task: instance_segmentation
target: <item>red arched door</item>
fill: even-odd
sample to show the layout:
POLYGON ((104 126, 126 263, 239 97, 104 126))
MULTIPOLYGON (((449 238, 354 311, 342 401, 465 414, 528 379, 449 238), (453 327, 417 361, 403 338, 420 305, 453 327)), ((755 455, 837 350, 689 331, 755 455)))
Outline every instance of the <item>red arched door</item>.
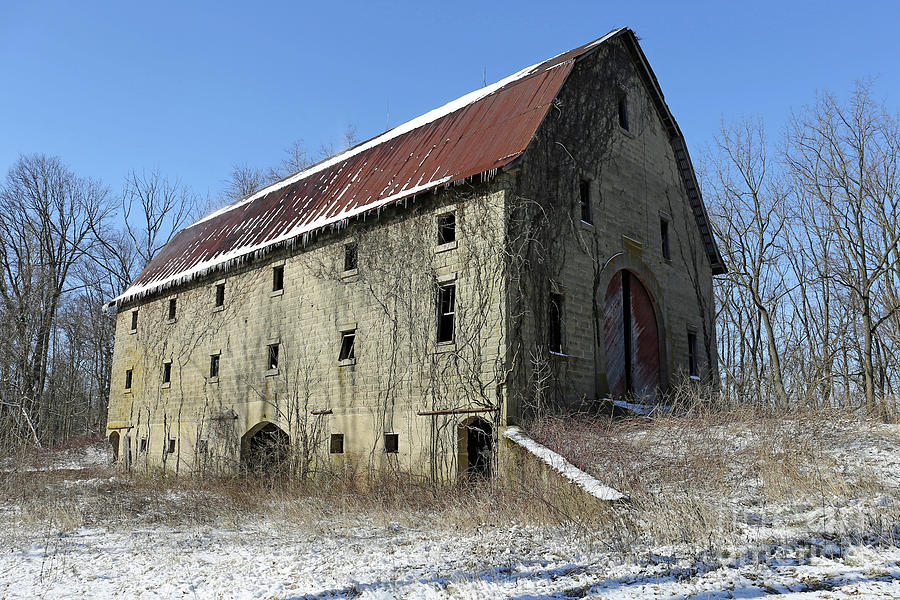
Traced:
POLYGON ((607 380, 610 394, 617 397, 630 393, 640 399, 655 399, 660 377, 659 331, 650 295, 637 277, 628 270, 620 270, 613 277, 607 290, 604 307, 604 331, 607 380))

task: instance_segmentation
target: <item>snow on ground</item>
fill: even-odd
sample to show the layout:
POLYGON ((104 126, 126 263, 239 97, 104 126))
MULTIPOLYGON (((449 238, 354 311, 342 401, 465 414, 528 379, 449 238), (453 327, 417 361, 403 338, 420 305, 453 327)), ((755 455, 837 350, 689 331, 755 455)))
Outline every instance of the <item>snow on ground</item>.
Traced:
MULTIPOLYGON (((35 477, 37 489, 46 490, 46 503, 62 505, 61 496, 78 499, 72 524, 65 525, 66 511, 32 516, 33 506, 17 502, 15 492, 0 504, 0 600, 26 598, 249 598, 307 599, 314 598, 560 598, 668 598, 687 599, 759 598, 777 594, 789 598, 900 598, 900 547, 875 541, 851 543, 810 530, 810 523, 850 518, 832 507, 802 506, 777 514, 742 515, 742 520, 756 528, 743 547, 710 540, 709 550, 674 545, 615 552, 611 542, 576 526, 532 525, 514 522, 462 526, 455 518, 371 515, 358 512, 310 510, 311 519, 286 518, 284 510, 241 512, 194 520, 185 515, 214 503, 209 491, 143 488, 101 463, 106 460, 102 447, 43 456, 41 460, 58 472, 19 470, 15 477, 35 477), (106 523, 96 515, 103 506, 112 514, 117 505, 126 516, 106 523)), ((900 451, 897 426, 890 426, 833 450, 847 464, 861 463, 895 482, 900 451)), ((897 504, 897 496, 866 498, 873 507, 897 504)), ((305 508, 304 500, 294 500, 293 508, 305 508)))
POLYGON ((82 470, 109 465, 111 458, 111 453, 105 445, 94 444, 60 451, 52 451, 46 450, 30 455, 24 459, 20 457, 7 457, 0 460, 0 473, 8 473, 16 471, 82 470))
POLYGON ((597 549, 578 549, 564 530, 517 527, 483 527, 468 533, 411 528, 397 524, 378 526, 364 523, 333 528, 327 535, 315 535, 273 522, 266 521, 235 528, 137 528, 130 530, 79 529, 64 535, 44 536, 19 546, 7 547, 0 561, 0 598, 357 598, 583 598, 756 598, 779 592, 789 598, 900 597, 900 551, 896 549, 848 548, 842 557, 745 556, 728 559, 686 559, 654 554, 626 563, 597 549))

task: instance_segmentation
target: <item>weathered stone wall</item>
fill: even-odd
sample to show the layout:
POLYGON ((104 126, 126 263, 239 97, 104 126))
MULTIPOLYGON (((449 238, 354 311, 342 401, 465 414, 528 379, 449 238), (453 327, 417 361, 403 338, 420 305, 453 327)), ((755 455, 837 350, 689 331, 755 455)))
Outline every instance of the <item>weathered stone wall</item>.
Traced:
POLYGON ((543 408, 580 408, 608 394, 603 337, 603 303, 610 280, 621 268, 636 273, 653 299, 660 335, 661 380, 663 389, 688 377, 688 330, 696 332, 700 376, 715 381, 716 365, 712 279, 711 269, 675 158, 668 134, 628 51, 617 41, 578 62, 521 163, 508 204, 509 210, 520 217, 512 219, 510 239, 522 236, 523 222, 533 227, 530 264, 537 265, 532 279, 519 286, 511 286, 509 315, 521 315, 518 323, 511 323, 511 355, 526 357, 511 380, 511 414, 521 417, 543 408), (563 295, 564 357, 546 351, 548 296, 551 289, 563 295), (581 222, 580 180, 589 180, 593 224, 581 222), (663 258, 660 219, 669 220, 670 260, 663 258), (627 103, 628 129, 619 126, 618 102, 623 92, 627 103))
POLYGON ((238 465, 242 438, 264 423, 273 423, 290 435, 298 470, 338 468, 401 468, 442 480, 469 464, 464 425, 476 417, 489 422, 494 432, 544 410, 586 408, 609 392, 603 342, 603 302, 611 278, 622 268, 635 273, 650 294, 658 323, 662 390, 687 374, 687 331, 697 332, 700 374, 714 380, 716 364, 711 270, 667 133, 626 48, 617 41, 578 62, 521 162, 487 182, 453 187, 324 236, 309 246, 258 259, 239 269, 122 307, 118 316, 108 426, 120 432, 135 461, 184 472, 208 469, 232 470, 238 465), (450 283, 456 284, 456 336, 453 344, 437 345, 437 288, 450 283), (548 352, 548 301, 551 290, 563 297, 563 353, 548 352), (437 217, 450 210, 456 213, 457 242, 437 248, 437 217), (338 362, 342 332, 356 331, 355 361, 338 362), (579 189, 581 179, 589 180, 592 223, 581 222, 579 189), (358 269, 344 272, 344 248, 350 241, 358 244, 358 269), (671 259, 661 255, 660 218, 669 221, 671 259), (344 434, 344 454, 328 455, 330 434, 344 434), (279 344, 279 368, 267 370, 267 345, 279 344), (398 433, 399 452, 384 453, 384 433, 398 433), (627 102, 628 128, 620 127, 617 110, 622 91, 627 102), (272 292, 273 268, 284 267, 284 290, 272 292), (162 361, 172 361, 172 383, 161 385, 162 361), (215 285, 225 283, 225 307, 215 308, 215 285), (210 355, 219 355, 219 377, 209 378, 210 355), (168 302, 177 296, 177 319, 167 320, 168 302), (124 390, 125 369, 133 369, 132 390, 124 390), (139 311, 137 331, 130 332, 131 311, 139 311))
MULTIPOLYGON (((416 412, 495 407, 503 345, 502 279, 504 190, 493 184, 452 187, 323 237, 309 247, 255 261, 238 271, 221 274, 119 309, 111 385, 109 427, 128 437, 133 461, 187 473, 206 467, 231 470, 237 466, 242 436, 261 423, 272 422, 289 434, 294 448, 302 451, 316 469, 344 466, 404 468, 441 478, 454 475, 458 455, 465 461, 465 448, 460 448, 458 425, 472 414, 421 416, 416 412), (436 344, 436 286, 456 282, 456 343, 436 344), (456 214, 456 242, 442 246, 437 245, 437 214, 456 214), (355 329, 355 360, 338 362, 342 333, 355 329), (345 243, 358 245, 358 269, 344 271, 345 243), (344 454, 329 455, 329 438, 332 433, 344 434, 344 454), (398 433, 399 453, 385 454, 383 438, 384 432, 398 433), (268 344, 279 344, 279 368, 267 370, 268 344), (273 291, 273 268, 284 266, 284 290, 273 291), (225 283, 225 307, 215 308, 215 285, 225 283), (163 361, 171 361, 171 384, 162 384, 163 361), (219 376, 210 378, 210 356, 219 355, 219 376), (169 300, 176 297, 176 320, 168 320, 169 300), (125 390, 125 370, 133 369, 131 390, 125 390), (131 332, 131 312, 138 311, 138 328, 131 332), (167 453, 169 439, 174 439, 174 453, 167 453)), ((486 420, 497 422, 497 412, 484 412, 486 420)))

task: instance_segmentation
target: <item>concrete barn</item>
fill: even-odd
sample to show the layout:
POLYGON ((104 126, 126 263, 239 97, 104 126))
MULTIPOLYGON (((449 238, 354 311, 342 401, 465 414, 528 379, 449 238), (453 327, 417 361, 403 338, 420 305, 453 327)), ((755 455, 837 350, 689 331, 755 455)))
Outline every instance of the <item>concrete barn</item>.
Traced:
POLYGON ((489 476, 496 463, 497 439, 504 428, 553 411, 596 410, 607 397, 659 403, 672 386, 692 379, 714 381, 717 377, 712 275, 724 270, 707 218, 685 141, 633 31, 623 28, 466 95, 265 188, 202 219, 179 232, 112 304, 117 310, 107 434, 119 460, 188 474, 278 465, 303 474, 332 469, 400 469, 446 481, 459 475, 489 476))

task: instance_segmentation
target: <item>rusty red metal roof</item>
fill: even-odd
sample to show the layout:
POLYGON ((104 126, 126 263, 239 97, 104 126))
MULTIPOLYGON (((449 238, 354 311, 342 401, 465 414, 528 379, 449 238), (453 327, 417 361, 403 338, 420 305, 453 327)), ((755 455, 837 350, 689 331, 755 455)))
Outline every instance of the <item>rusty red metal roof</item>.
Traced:
POLYGON ((287 244, 303 243, 315 232, 433 189, 485 173, 490 174, 514 160, 526 149, 577 58, 623 30, 616 30, 596 41, 523 70, 503 80, 462 97, 268 187, 206 217, 179 232, 146 267, 126 291, 114 300, 119 303, 220 269, 287 244))

